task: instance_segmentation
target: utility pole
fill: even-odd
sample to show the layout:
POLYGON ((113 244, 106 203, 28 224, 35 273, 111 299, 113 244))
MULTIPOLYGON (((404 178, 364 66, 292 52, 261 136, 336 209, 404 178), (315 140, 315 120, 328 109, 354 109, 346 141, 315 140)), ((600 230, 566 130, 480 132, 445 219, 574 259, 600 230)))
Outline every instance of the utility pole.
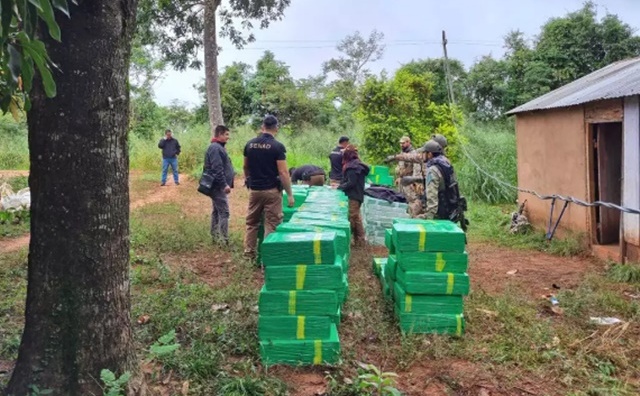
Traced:
POLYGON ((443 29, 442 34, 442 43, 444 55, 444 66, 449 96, 450 101, 452 105, 455 105, 455 99, 453 89, 452 81, 450 73, 448 57, 447 50, 447 42, 446 33, 443 29))

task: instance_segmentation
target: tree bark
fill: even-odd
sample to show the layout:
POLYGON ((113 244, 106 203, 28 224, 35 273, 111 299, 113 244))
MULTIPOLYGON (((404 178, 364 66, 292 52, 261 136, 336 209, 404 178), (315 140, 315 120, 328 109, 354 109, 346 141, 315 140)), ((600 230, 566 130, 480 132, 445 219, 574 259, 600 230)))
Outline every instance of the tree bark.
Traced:
POLYGON ((40 80, 36 80, 32 94, 32 108, 28 115, 28 130, 30 154, 31 230, 28 264, 28 283, 25 327, 16 365, 6 392, 11 395, 31 394, 30 387, 34 385, 55 395, 102 395, 100 372, 106 368, 119 375, 127 371, 136 374, 137 361, 134 348, 130 320, 128 146, 127 138, 129 107, 127 80, 131 38, 135 27, 136 0, 93 0, 79 2, 80 6, 71 5, 71 20, 58 14, 63 42, 45 39, 50 58, 61 70, 54 73, 58 89, 56 98, 46 99, 40 80))
POLYGON ((224 124, 221 104, 221 100, 217 57, 218 51, 216 25, 216 11, 219 4, 220 0, 206 0, 204 14, 204 44, 205 66, 205 81, 208 106, 209 120, 212 132, 216 126, 224 124))

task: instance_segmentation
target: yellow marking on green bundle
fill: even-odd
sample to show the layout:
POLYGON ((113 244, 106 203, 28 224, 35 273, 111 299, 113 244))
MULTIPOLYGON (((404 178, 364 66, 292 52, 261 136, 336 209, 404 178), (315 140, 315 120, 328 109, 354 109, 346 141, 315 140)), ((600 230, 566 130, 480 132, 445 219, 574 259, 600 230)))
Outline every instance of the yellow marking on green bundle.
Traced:
POLYGON ((305 284, 307 266, 305 265, 297 265, 296 268, 296 290, 300 290, 304 289, 304 282, 305 284))
POLYGON ((412 296, 408 294, 406 294, 405 297, 405 312, 409 313, 412 312, 412 296))
POLYGON ((297 333, 296 335, 297 339, 305 339, 305 316, 298 316, 297 319, 297 333))
POLYGON ((322 262, 321 249, 321 242, 322 234, 320 233, 316 233, 316 235, 314 239, 314 243, 313 247, 314 251, 314 256, 315 264, 321 264, 322 262))
POLYGON ((322 340, 315 340, 314 343, 314 355, 313 364, 317 365, 322 363, 322 340))
POLYGON ((443 258, 443 253, 439 252, 436 254, 435 268, 437 272, 442 272, 444 269, 446 265, 446 261, 443 258))
POLYGON ((417 227, 419 231, 419 251, 423 251, 425 250, 426 240, 426 230, 422 224, 418 224, 417 227))
POLYGON ((451 294, 453 293, 454 283, 454 274, 452 273, 448 273, 447 276, 448 276, 447 281, 447 289, 446 294, 450 295, 451 294))
POLYGON ((462 315, 456 315, 457 324, 456 331, 456 335, 460 336, 462 331, 462 315))
POLYGON ((296 313, 296 299, 297 295, 296 291, 290 291, 289 294, 289 298, 288 309, 289 315, 295 315, 296 313))

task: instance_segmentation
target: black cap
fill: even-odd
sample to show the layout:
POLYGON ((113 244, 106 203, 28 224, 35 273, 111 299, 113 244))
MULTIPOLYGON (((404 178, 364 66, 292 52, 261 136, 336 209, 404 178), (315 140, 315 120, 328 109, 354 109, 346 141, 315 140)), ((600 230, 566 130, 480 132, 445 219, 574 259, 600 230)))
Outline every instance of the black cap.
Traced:
POLYGON ((278 126, 278 121, 276 117, 272 115, 268 115, 264 117, 263 123, 264 127, 268 129, 272 129, 278 126))
POLYGON ((339 139, 338 143, 340 144, 345 142, 349 142, 350 141, 349 137, 345 136, 341 136, 339 139))

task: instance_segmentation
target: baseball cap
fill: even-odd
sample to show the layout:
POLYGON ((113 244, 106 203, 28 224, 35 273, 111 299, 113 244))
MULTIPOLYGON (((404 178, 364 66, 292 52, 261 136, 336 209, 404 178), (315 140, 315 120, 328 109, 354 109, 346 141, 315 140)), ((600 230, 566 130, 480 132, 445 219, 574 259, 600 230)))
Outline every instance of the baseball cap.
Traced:
POLYGON ((338 143, 342 143, 351 141, 350 140, 349 137, 345 136, 341 136, 339 139, 338 143))
POLYGON ((410 138, 408 136, 404 136, 400 138, 399 142, 402 143, 410 142, 410 138))
POLYGON ((266 128, 270 129, 274 128, 278 126, 278 121, 276 117, 272 115, 267 115, 263 120, 263 124, 266 128))

